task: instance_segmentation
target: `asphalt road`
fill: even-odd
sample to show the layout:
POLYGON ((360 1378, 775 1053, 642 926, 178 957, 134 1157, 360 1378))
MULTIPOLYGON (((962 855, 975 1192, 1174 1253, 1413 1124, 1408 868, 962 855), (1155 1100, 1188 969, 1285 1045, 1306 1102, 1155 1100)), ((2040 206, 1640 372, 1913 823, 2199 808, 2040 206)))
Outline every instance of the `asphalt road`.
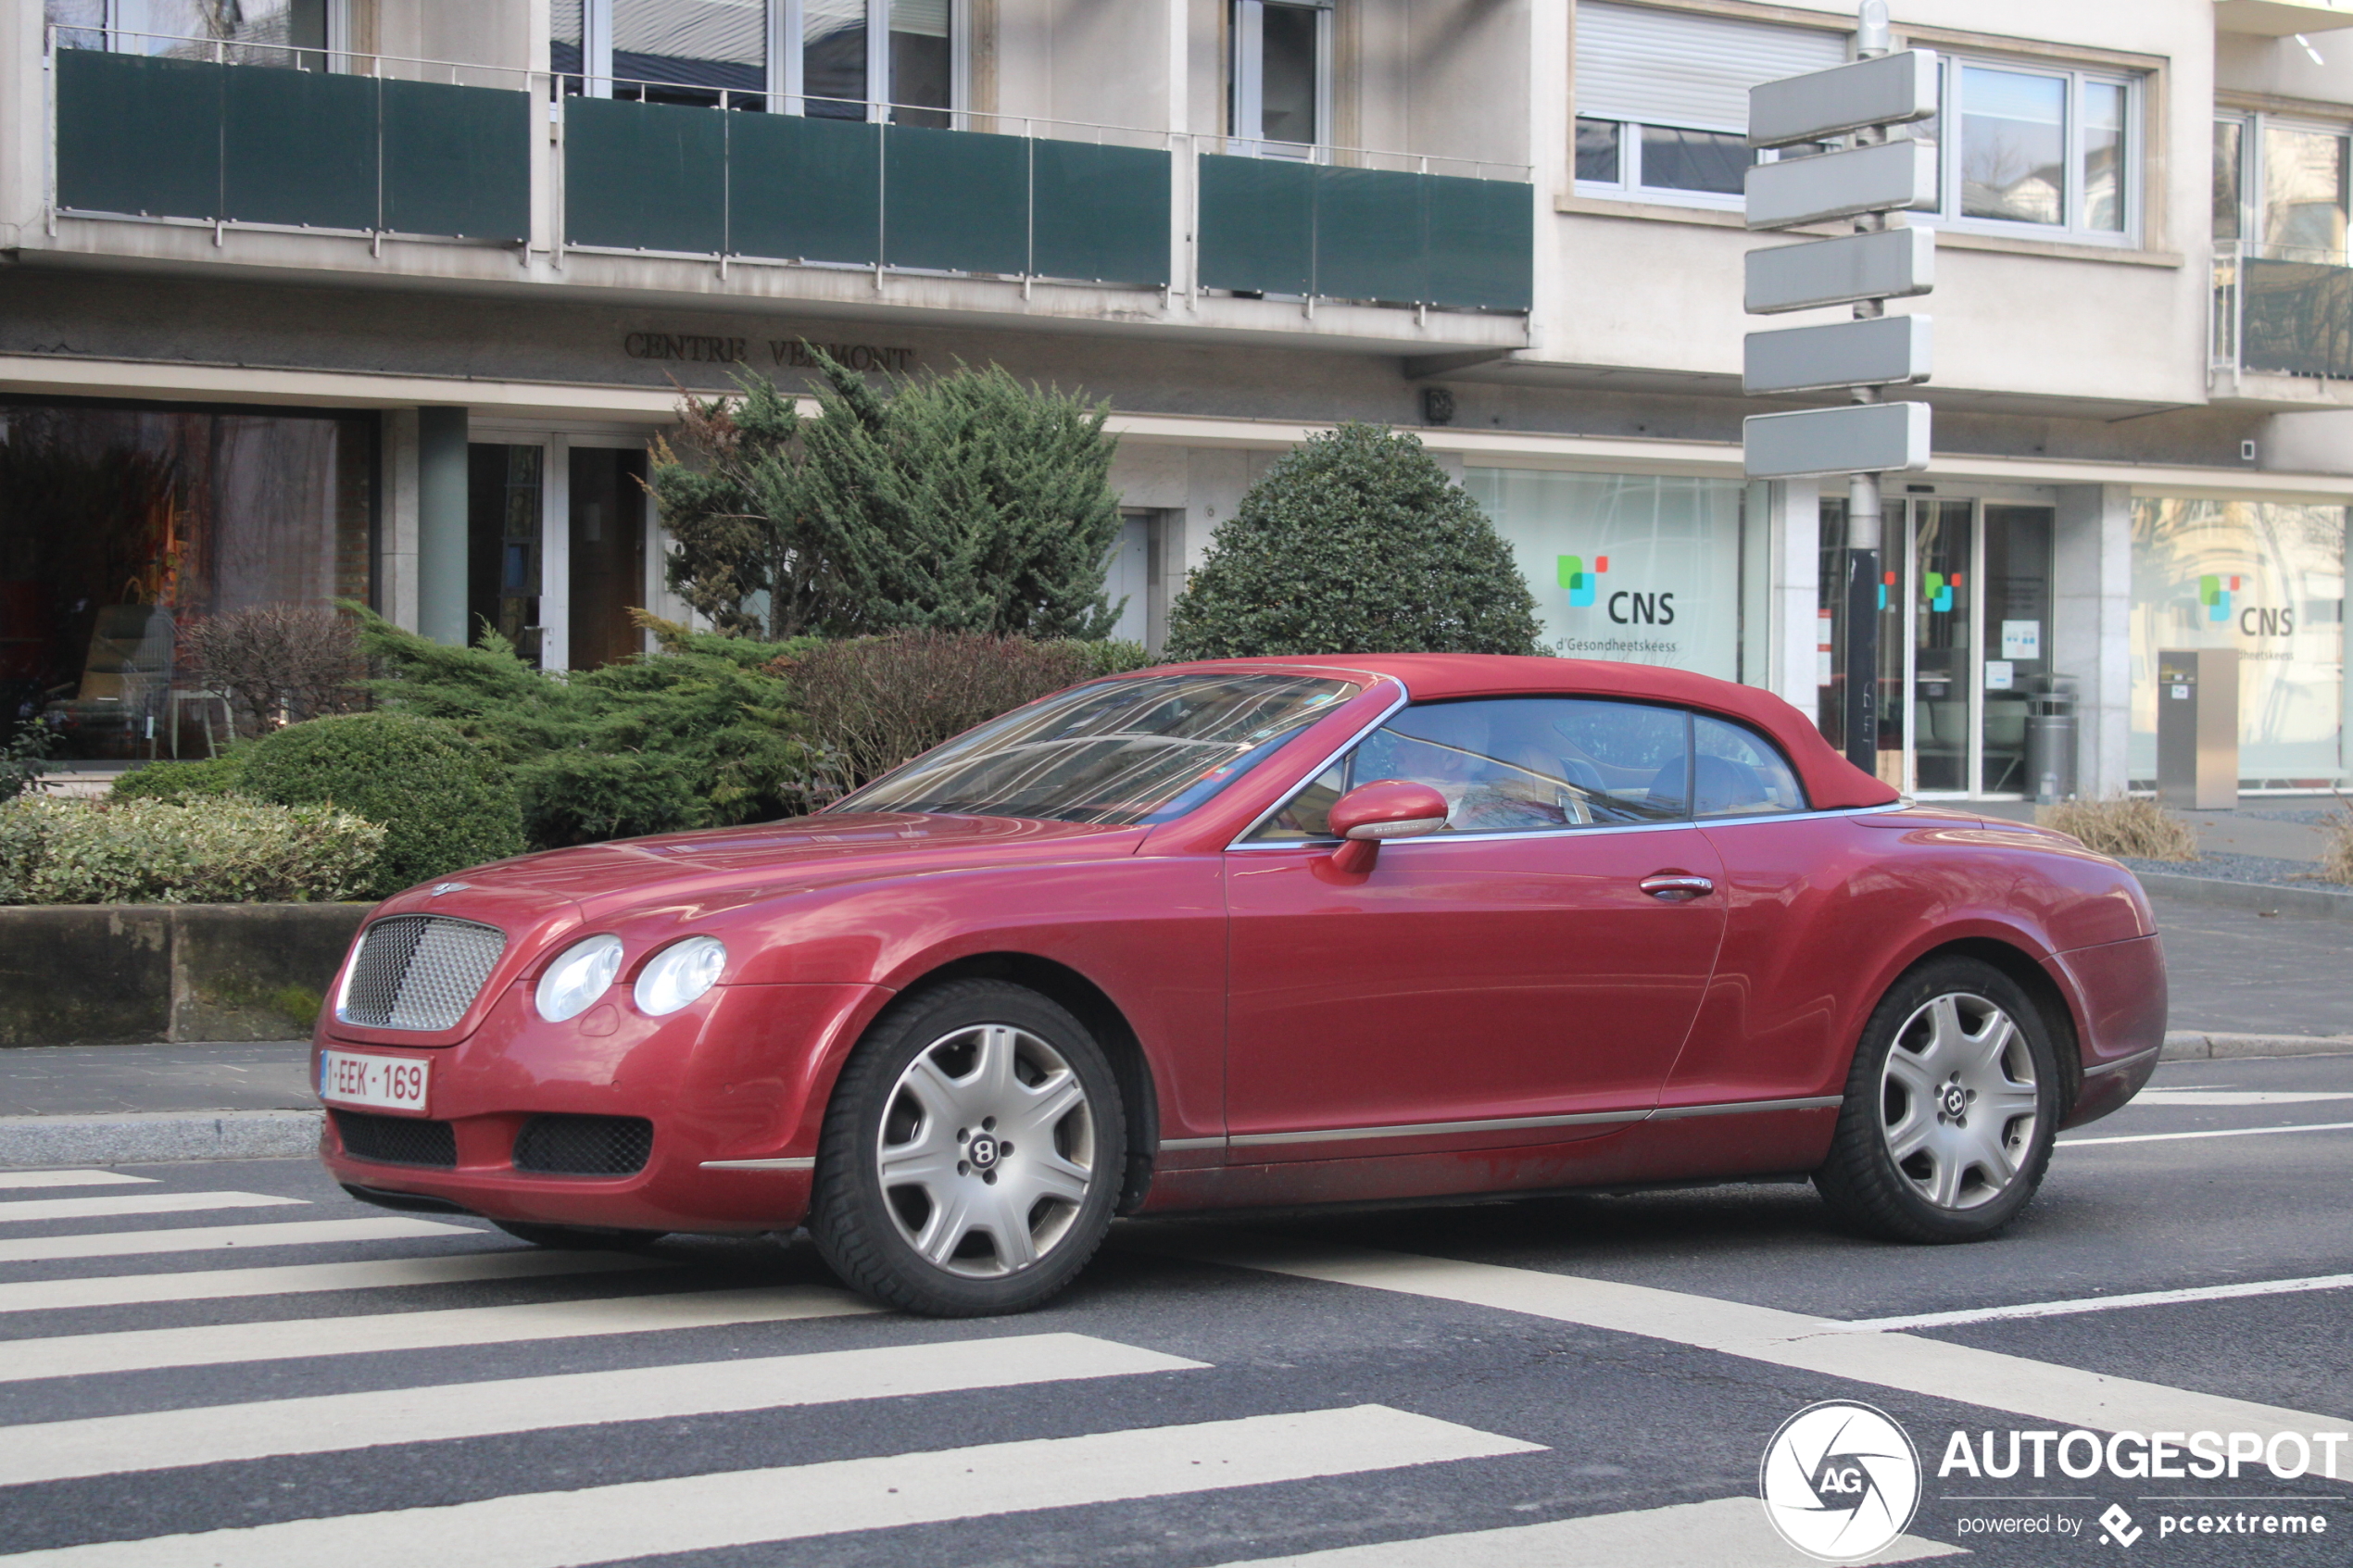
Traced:
POLYGON ((2045 1564, 2116 1554, 2096 1518, 2113 1503, 2131 1514, 2132 1562, 2345 1563, 2353 1549, 2353 1444, 2339 1449, 2338 1481, 2274 1478, 2260 1463, 2217 1481, 1942 1474, 1953 1435, 2017 1430, 2341 1431, 2352 1427, 2353 1057, 2173 1063, 2141 1103, 2064 1141, 2043 1197, 2003 1240, 1945 1249, 1889 1247, 1841 1236, 1805 1187, 1726 1188, 1214 1223, 1127 1223, 1072 1292, 1027 1318, 939 1323, 868 1311, 835 1287, 808 1247, 673 1239, 641 1257, 536 1254, 473 1223, 352 1204, 305 1160, 0 1175, 0 1564, 526 1565, 530 1563, 1195 1565, 1311 1561, 1322 1568, 1790 1562, 1755 1499, 1760 1455, 1783 1421, 1818 1399, 1868 1401, 1901 1424, 1926 1463, 1919 1511, 1890 1561, 1969 1551, 1986 1562, 2045 1564), (2160 1534, 2197 1517, 2322 1520, 2322 1537, 2160 1534), (2107 1298, 2177 1290, 2191 1298, 2136 1304, 2107 1298), (2091 1309, 2020 1316, 2012 1309, 2057 1301, 2091 1309), (1979 1321, 1913 1323, 1921 1314, 1990 1312, 1979 1321), (2007 1518, 2053 1533, 1985 1535, 2007 1518))

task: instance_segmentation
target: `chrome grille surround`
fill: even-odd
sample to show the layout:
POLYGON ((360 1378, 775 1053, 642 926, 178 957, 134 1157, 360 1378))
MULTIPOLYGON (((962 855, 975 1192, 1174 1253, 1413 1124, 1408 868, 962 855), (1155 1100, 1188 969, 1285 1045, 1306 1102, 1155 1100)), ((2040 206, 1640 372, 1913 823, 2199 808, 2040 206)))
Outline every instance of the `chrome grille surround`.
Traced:
POLYGON ((366 929, 349 966, 335 1009, 339 1022, 371 1028, 428 1032, 454 1028, 476 997, 506 947, 506 935, 494 926, 443 916, 398 915, 380 919, 366 929))

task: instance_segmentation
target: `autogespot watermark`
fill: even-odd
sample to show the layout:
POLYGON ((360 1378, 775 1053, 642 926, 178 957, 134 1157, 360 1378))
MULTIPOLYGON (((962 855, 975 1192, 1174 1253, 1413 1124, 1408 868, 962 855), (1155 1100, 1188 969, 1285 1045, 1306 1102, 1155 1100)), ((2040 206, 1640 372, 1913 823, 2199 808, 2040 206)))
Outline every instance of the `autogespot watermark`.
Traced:
MULTIPOLYGON (((1883 1549, 1906 1530, 1921 1499, 1923 1470, 1908 1434, 1884 1411, 1851 1401, 1826 1401, 1802 1409, 1774 1434, 1760 1467, 1760 1494, 1774 1529, 1796 1549, 1825 1562, 1852 1562, 1883 1549)), ((2353 1431, 2120 1432, 2017 1430, 1952 1431, 1935 1472, 1936 1479, 1980 1483, 2064 1480, 2250 1482, 2341 1479, 2353 1431)), ((2118 1549, 2180 1537, 2309 1537, 2330 1534, 2326 1499, 2297 1496, 2259 1497, 2134 1494, 2133 1506, 2082 1494, 1945 1493, 1957 1536, 2084 1541, 2118 1549)))

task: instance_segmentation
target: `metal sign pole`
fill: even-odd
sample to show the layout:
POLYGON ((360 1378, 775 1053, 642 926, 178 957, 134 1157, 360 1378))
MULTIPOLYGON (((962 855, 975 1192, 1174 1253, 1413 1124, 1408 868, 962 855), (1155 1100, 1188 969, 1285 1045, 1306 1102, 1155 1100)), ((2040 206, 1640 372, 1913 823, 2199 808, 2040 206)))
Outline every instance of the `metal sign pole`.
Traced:
MULTIPOLYGON (((1880 473, 1864 471, 1850 477, 1847 514, 1847 568, 1843 734, 1845 756, 1854 766, 1877 777, 1878 762, 1880 588, 1882 571, 1882 508, 1880 473)), ((1889 54, 1891 42, 1888 0, 1860 0, 1857 39, 1857 59, 1874 58, 1889 54)), ((1883 316, 1884 301, 1875 298, 1856 302, 1852 313, 1857 320, 1883 316)), ((1854 132, 1854 144, 1858 147, 1885 142, 1886 129, 1873 124, 1854 132)), ((1884 216, 1875 212, 1857 215, 1855 231, 1860 234, 1884 229, 1884 216)), ((1853 393, 1856 403, 1876 402, 1880 395, 1876 387, 1863 386, 1853 393)))

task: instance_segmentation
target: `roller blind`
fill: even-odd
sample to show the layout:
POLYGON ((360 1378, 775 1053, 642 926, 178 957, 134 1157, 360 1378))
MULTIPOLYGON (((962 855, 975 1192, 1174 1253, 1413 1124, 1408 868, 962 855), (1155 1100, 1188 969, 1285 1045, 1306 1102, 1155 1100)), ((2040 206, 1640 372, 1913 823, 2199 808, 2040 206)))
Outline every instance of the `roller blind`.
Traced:
POLYGON ((1575 101, 1578 115, 1729 132, 1746 131, 1748 89, 1755 84, 1845 63, 1848 52, 1847 34, 1584 0, 1576 7, 1575 101))

